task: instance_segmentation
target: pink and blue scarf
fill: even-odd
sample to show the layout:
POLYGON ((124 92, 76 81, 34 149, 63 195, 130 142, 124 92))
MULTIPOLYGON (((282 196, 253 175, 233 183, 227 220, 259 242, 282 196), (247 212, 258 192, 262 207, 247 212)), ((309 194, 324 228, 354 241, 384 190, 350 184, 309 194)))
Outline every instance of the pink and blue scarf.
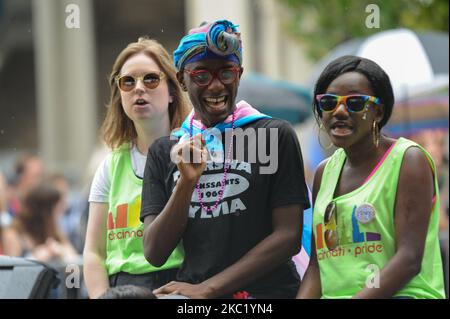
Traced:
MULTIPOLYGON (((207 136, 205 139, 206 146, 210 154, 222 154, 219 156, 223 157, 223 148, 222 141, 213 134, 208 134, 208 130, 213 128, 217 129, 222 133, 224 133, 226 129, 232 129, 232 113, 225 120, 212 127, 207 127, 198 119, 193 118, 192 125, 192 136, 200 133, 207 136)), ((236 104, 235 115, 235 128, 241 127, 245 125, 264 118, 271 118, 271 117, 258 111, 249 104, 242 100, 236 104)), ((190 137, 190 127, 191 119, 196 115, 193 109, 182 124, 181 129, 172 132, 171 136, 179 139, 179 142, 186 140, 190 137)))

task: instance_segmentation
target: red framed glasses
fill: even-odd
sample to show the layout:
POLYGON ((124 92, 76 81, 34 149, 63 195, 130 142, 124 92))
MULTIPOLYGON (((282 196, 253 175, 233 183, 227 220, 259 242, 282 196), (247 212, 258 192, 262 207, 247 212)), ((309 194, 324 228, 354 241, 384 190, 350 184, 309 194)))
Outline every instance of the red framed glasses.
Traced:
POLYGON ((188 73, 191 78, 197 85, 201 87, 205 87, 209 86, 214 79, 218 78, 221 83, 225 85, 230 84, 236 81, 241 70, 241 68, 237 67, 231 67, 227 68, 223 68, 215 71, 203 70, 194 70, 184 69, 184 72, 188 73))

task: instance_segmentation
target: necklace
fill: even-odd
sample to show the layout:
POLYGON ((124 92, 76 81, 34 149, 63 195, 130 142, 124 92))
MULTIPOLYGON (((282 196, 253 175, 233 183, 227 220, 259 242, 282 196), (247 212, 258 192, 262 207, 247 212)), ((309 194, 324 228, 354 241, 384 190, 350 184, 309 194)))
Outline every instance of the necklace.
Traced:
MULTIPOLYGON (((219 192, 219 196, 212 208, 205 206, 203 202, 201 193, 200 188, 200 181, 198 181, 196 185, 196 189, 200 204, 203 210, 209 213, 214 211, 216 209, 223 197, 228 171, 231 164, 231 157, 233 146, 233 141, 235 125, 235 110, 232 114, 232 133, 229 147, 227 156, 224 160, 224 174, 221 183, 221 188, 219 192)), ((190 121, 190 136, 193 137, 193 120, 195 115, 194 113, 190 121)))

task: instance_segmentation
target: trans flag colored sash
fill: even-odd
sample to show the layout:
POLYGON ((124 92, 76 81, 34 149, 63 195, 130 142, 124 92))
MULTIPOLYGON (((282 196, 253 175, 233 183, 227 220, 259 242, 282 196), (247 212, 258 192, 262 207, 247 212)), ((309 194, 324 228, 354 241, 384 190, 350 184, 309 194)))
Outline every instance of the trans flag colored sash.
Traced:
MULTIPOLYGON (((212 127, 207 127, 199 120, 194 118, 192 122, 192 134, 193 136, 199 133, 203 135, 207 149, 214 161, 224 161, 224 149, 221 138, 218 134, 214 134, 214 131, 220 131, 220 133, 224 133, 226 129, 232 129, 232 114, 230 114, 224 121, 219 123, 212 127)), ((264 118, 271 118, 271 117, 258 111, 249 104, 242 100, 236 104, 235 115, 235 128, 241 127, 245 125, 264 118)), ((194 110, 189 114, 182 124, 181 129, 174 130, 171 134, 171 138, 178 139, 180 143, 190 138, 190 126, 191 120, 194 115, 194 110)))

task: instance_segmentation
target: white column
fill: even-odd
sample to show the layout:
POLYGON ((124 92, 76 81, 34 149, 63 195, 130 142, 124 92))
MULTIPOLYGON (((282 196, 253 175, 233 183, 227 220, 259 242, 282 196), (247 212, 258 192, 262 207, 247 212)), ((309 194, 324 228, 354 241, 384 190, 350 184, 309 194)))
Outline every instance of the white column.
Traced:
POLYGON ((95 55, 92 2, 88 0, 40 0, 33 2, 33 25, 36 72, 36 89, 37 93, 39 148, 47 167, 53 170, 59 170, 75 177, 81 175, 97 141, 96 134, 96 88, 95 55), (80 28, 67 28, 66 19, 70 13, 65 12, 67 4, 74 4, 78 6, 80 17, 80 28))
POLYGON ((260 24, 258 32, 262 33, 261 39, 263 39, 259 46, 261 57, 261 63, 262 61, 261 69, 264 74, 274 79, 282 79, 281 64, 281 34, 280 17, 277 5, 274 0, 259 0, 261 3, 261 15, 260 24))
POLYGON ((297 41, 288 35, 285 35, 283 41, 284 45, 283 56, 282 60, 284 64, 283 69, 284 78, 288 81, 303 85, 308 85, 309 78, 313 70, 313 64, 309 60, 305 54, 305 52, 297 41))

